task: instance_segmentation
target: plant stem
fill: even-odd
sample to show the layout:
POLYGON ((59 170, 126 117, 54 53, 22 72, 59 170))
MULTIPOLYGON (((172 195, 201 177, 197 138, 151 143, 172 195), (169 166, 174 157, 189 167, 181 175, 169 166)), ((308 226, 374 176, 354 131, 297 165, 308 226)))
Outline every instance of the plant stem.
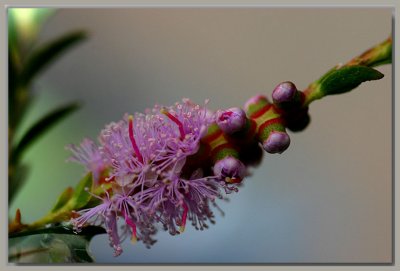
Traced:
POLYGON ((30 224, 25 225, 24 231, 25 230, 32 230, 44 227, 46 225, 52 223, 60 222, 70 218, 71 216, 72 208, 71 204, 66 204, 66 205, 59 209, 58 211, 54 212, 50 212, 46 215, 41 218, 30 224))
POLYGON ((354 58, 347 63, 346 62, 345 66, 360 65, 364 66, 373 67, 385 64, 391 63, 392 53, 392 37, 390 37, 383 42, 369 49, 360 55, 354 58))

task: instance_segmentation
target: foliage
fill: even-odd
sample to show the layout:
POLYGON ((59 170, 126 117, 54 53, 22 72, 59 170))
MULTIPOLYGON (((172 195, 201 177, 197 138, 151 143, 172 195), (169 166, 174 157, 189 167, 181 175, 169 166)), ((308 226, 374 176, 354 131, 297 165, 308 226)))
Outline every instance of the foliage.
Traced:
POLYGON ((18 142, 16 142, 15 135, 20 124, 26 113, 33 98, 32 88, 35 78, 60 56, 75 45, 82 41, 85 37, 84 31, 75 31, 65 34, 50 41, 44 44, 37 44, 37 37, 41 27, 44 22, 54 11, 50 9, 38 8, 10 8, 8 11, 9 47, 8 52, 9 82, 8 99, 9 113, 9 137, 8 141, 9 145, 9 204, 11 204, 17 193, 23 186, 29 171, 29 165, 24 164, 21 158, 24 153, 32 144, 46 133, 55 125, 80 107, 75 103, 71 103, 55 108, 48 113, 31 126, 18 142))
MULTIPOLYGON (((79 105, 75 102, 56 107, 42 117, 27 130, 20 140, 16 141, 15 136, 34 96, 31 90, 36 78, 52 63, 70 49, 85 39, 86 35, 84 31, 73 31, 60 36, 43 44, 37 44, 37 37, 44 22, 55 12, 51 9, 41 8, 8 8, 8 62, 9 74, 8 78, 9 86, 8 94, 9 118, 8 131, 9 155, 8 201, 10 205, 24 184, 29 173, 29 166, 23 162, 23 156, 28 149, 54 126, 79 108, 79 105)), ((72 210, 82 208, 88 203, 91 197, 83 188, 91 186, 91 175, 89 174, 80 182, 75 190, 71 188, 66 189, 46 218, 39 220, 40 223, 28 225, 21 223, 21 213, 19 209, 14 220, 9 222, 9 261, 14 262, 40 262, 92 262, 91 256, 87 251, 89 241, 93 236, 104 232, 103 228, 91 227, 86 229, 78 235, 73 235, 71 228, 54 224, 59 221, 69 220, 72 210), (47 224, 51 226, 43 228, 47 224)))

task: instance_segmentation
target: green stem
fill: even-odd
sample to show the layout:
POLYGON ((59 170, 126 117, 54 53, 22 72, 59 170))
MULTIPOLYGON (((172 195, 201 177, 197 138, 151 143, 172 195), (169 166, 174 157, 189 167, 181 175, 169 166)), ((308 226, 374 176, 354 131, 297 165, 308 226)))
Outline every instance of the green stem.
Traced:
POLYGON ((69 218, 73 208, 72 204, 68 203, 61 208, 57 211, 53 213, 54 212, 51 212, 46 215, 38 220, 30 224, 26 225, 25 231, 26 230, 32 230, 36 229, 41 228, 48 224, 53 223, 64 221, 68 218, 69 218))
MULTIPOLYGON (((77 186, 73 192, 73 188, 67 188, 59 197, 54 207, 43 217, 30 224, 22 224, 19 211, 17 212, 14 224, 15 224, 11 229, 11 231, 9 226, 9 233, 13 233, 26 232, 43 228, 48 224, 55 224, 53 223, 68 221, 71 217, 74 210, 76 211, 93 206, 97 206, 99 200, 95 197, 90 196, 86 198, 87 193, 85 190, 86 185, 90 187, 92 183, 91 174, 85 176, 77 186), (86 181, 90 179, 90 183, 86 181), (82 197, 86 197, 83 201, 82 197), (65 197, 68 199, 64 201, 65 197)), ((95 187, 91 191, 91 193, 100 197, 104 195, 106 190, 110 188, 113 184, 110 183, 95 187)))
POLYGON ((387 64, 391 63, 392 57, 392 37, 389 37, 388 39, 372 48, 369 49, 363 53, 361 55, 354 58, 347 63, 346 62, 345 66, 360 65, 364 66, 373 67, 385 64, 387 64))

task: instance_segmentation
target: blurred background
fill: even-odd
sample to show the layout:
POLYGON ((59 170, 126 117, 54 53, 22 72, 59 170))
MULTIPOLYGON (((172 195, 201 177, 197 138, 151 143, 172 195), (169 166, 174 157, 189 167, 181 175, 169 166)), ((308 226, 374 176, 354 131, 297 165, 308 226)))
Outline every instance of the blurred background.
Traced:
MULTIPOLYGON (((61 58, 39 77, 34 86, 36 98, 22 125, 21 132, 48 110, 71 100, 83 101, 84 106, 43 137, 27 152, 24 160, 32 166, 29 179, 9 209, 11 215, 20 207, 25 222, 32 222, 45 214, 65 187, 75 185, 85 172, 82 166, 64 162, 69 155, 64 146, 71 143, 79 143, 85 137, 95 138, 106 123, 118 120, 127 112, 142 111, 156 103, 169 105, 187 96, 199 104, 209 97, 211 110, 243 105, 248 98, 259 93, 270 95, 274 87, 282 81, 291 80, 302 90, 337 63, 345 62, 391 35, 392 10, 385 8, 342 9, 296 8, 146 8, 74 9, 58 9, 45 25, 39 38, 44 41, 72 29, 88 30, 89 38, 61 58)), ((215 210, 217 223, 204 232, 196 231, 189 226, 181 236, 173 237, 161 230, 157 236, 158 244, 147 250, 142 243, 131 245, 128 241, 123 244, 124 253, 115 259, 106 235, 96 236, 90 246, 97 263, 386 263, 391 262, 392 234, 392 116, 392 66, 377 67, 386 76, 381 80, 365 83, 350 93, 328 97, 310 105, 311 123, 305 131, 291 135, 291 147, 281 155, 265 155, 262 163, 245 182, 239 193, 229 195, 230 202, 218 202, 226 216, 215 210)))

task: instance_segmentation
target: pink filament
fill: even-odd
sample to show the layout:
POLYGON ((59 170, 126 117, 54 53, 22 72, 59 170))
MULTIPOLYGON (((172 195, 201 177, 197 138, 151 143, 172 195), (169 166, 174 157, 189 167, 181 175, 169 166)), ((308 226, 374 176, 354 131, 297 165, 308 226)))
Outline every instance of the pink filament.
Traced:
POLYGON ((183 207, 182 222, 180 228, 180 232, 183 232, 185 228, 186 224, 188 210, 188 206, 184 203, 183 202, 183 207))
POLYGON ((136 155, 141 163, 143 163, 143 158, 141 154, 134 138, 133 131, 133 118, 131 115, 129 118, 129 137, 133 148, 136 155))
POLYGON ((177 124, 179 129, 180 135, 180 139, 183 140, 185 136, 185 134, 182 122, 179 120, 174 116, 166 110, 164 108, 161 112, 164 114, 176 124, 177 124))
POLYGON ((124 216, 126 224, 130 226, 132 230, 132 236, 131 240, 134 241, 138 240, 137 239, 137 231, 135 223, 131 220, 125 211, 124 212, 124 216))

